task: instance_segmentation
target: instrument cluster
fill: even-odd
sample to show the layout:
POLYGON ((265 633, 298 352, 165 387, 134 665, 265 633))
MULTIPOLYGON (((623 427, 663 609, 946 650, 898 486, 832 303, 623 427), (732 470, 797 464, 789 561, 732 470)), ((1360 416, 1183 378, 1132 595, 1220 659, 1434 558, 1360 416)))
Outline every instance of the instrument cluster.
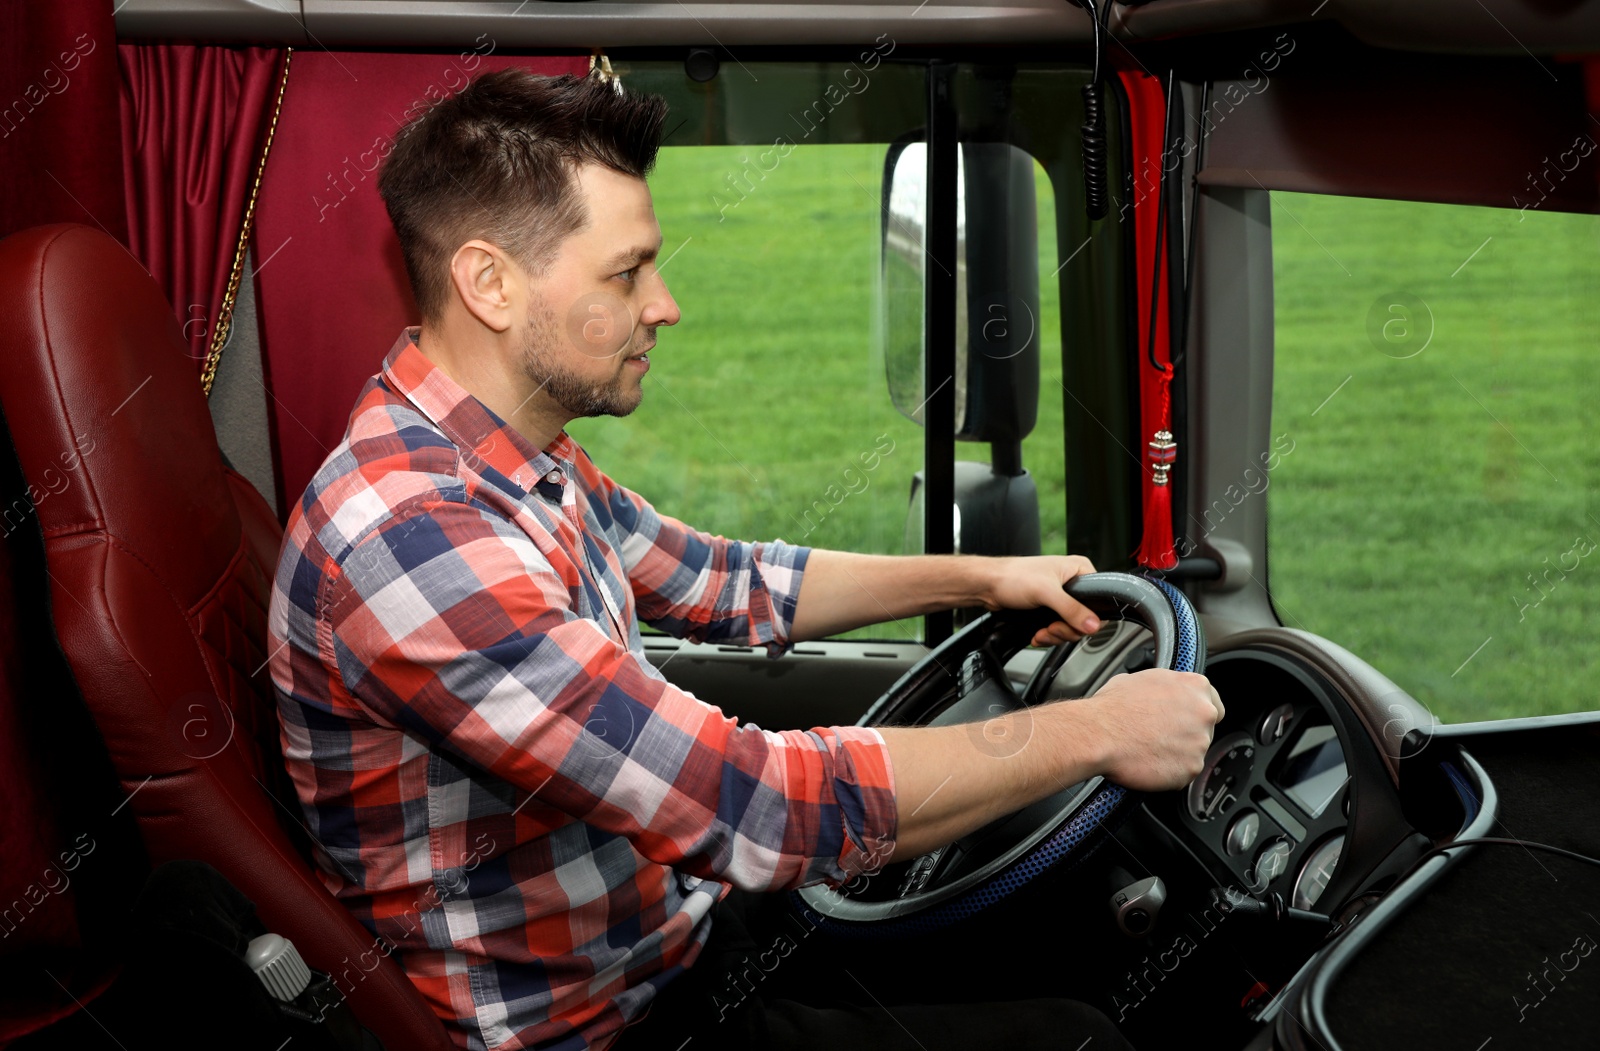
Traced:
POLYGON ((1292 907, 1315 912, 1339 865, 1354 794, 1343 742, 1325 690, 1299 667, 1264 653, 1220 655, 1208 664, 1207 673, 1229 710, 1220 724, 1202 770, 1184 794, 1181 818, 1183 826, 1229 874, 1231 882, 1257 898, 1276 891, 1292 907))

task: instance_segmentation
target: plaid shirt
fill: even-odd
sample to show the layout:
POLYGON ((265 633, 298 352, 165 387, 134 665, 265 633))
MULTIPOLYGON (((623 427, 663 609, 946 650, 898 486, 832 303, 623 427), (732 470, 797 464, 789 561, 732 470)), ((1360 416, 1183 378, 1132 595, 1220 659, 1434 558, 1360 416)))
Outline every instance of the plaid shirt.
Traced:
POLYGON ((288 523, 269 614, 283 750, 318 851, 322 879, 400 963, 464 1048, 606 1047, 698 953, 709 933, 711 908, 731 885, 763 891, 852 878, 893 845, 896 815, 888 754, 877 731, 859 727, 773 732, 739 722, 669 683, 644 658, 638 620, 696 641, 727 640, 785 652, 807 550, 778 542, 748 545, 693 531, 603 475, 565 433, 541 453, 427 359, 407 329, 360 394, 345 438, 318 471, 288 523))

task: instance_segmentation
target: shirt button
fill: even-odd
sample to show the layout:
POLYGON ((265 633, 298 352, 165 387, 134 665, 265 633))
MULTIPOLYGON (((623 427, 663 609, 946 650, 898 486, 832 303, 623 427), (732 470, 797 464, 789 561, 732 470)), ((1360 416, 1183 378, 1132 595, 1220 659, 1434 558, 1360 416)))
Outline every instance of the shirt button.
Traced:
POLYGON ((545 476, 545 480, 553 484, 561 484, 563 478, 561 470, 557 469, 551 471, 545 476))

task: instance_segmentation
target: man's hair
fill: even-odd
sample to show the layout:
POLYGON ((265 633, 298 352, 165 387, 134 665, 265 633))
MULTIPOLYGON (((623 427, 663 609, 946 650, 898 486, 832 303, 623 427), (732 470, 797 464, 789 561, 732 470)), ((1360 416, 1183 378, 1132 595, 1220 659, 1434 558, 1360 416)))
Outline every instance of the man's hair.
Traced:
POLYGON ((598 77, 539 76, 517 67, 479 75, 457 94, 439 101, 402 130, 380 173, 378 187, 397 235, 422 318, 433 320, 441 316, 450 291, 449 263, 457 247, 478 238, 499 246, 535 275, 547 269, 562 241, 589 221, 573 176, 583 162, 595 163, 643 179, 654 166, 667 105, 662 97, 621 92, 598 77))

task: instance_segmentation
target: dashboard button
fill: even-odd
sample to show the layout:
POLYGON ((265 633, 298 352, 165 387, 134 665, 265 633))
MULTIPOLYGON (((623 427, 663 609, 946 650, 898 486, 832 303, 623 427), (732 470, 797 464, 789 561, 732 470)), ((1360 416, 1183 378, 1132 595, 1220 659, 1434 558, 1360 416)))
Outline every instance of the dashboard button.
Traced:
POLYGON ((1272 709, 1262 718, 1257 731, 1257 738, 1263 746, 1269 746, 1279 741, 1287 734, 1294 717, 1294 706, 1290 703, 1284 703, 1272 709))
POLYGON ((1261 818, 1254 810, 1245 810, 1234 819, 1227 831, 1225 841, 1227 852, 1233 856, 1241 856, 1247 854, 1255 847, 1261 833, 1261 818))
POLYGON ((1293 849, 1292 841, 1279 836, 1263 848, 1257 856, 1253 870, 1252 889, 1258 892, 1263 890, 1287 870, 1290 856, 1293 849))

